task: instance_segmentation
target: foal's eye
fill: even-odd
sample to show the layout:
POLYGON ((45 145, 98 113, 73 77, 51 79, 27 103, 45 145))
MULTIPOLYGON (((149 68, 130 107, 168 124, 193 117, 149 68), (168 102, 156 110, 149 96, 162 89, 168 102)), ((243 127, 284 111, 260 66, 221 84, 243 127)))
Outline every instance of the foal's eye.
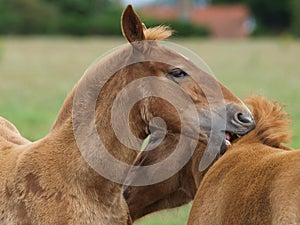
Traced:
POLYGON ((188 75, 186 72, 179 68, 174 68, 176 69, 172 69, 168 74, 176 78, 180 78, 184 77, 188 75))

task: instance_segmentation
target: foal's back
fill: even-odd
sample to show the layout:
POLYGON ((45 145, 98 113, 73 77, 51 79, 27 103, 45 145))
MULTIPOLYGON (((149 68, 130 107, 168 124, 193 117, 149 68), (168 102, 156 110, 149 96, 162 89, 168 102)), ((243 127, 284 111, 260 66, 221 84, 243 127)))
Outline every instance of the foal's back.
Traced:
POLYGON ((250 146, 245 145, 237 149, 233 149, 215 164, 208 172, 196 195, 193 206, 191 211, 188 225, 219 225, 223 224, 234 225, 268 225, 300 224, 300 151, 289 151, 271 148, 258 144, 250 146))
POLYGON ((285 118, 286 114, 281 107, 262 98, 258 98, 250 101, 255 108, 254 113, 257 123, 257 128, 247 135, 243 137, 232 146, 228 152, 209 169, 198 190, 190 215, 188 225, 223 225, 227 224, 234 225, 261 225, 271 224, 275 225, 296 224, 300 224, 300 151, 289 150, 280 143, 287 141, 289 137, 288 127, 289 121, 285 118))

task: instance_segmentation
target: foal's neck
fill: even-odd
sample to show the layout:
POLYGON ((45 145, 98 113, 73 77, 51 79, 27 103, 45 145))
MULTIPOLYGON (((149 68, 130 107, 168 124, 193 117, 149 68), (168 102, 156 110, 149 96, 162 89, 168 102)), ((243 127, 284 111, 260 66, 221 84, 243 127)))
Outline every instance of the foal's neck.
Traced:
MULTIPOLYGON (((128 164, 132 164, 137 154, 137 151, 134 151, 123 145, 118 139, 111 125, 111 113, 112 105, 117 95, 122 88, 122 86, 126 85, 125 77, 115 76, 102 90, 104 93, 102 97, 99 97, 95 111, 95 124, 98 133, 100 137, 108 152, 115 158, 128 164)), ((79 84, 77 84, 72 91, 68 96, 64 103, 54 124, 52 128, 51 133, 58 133, 63 136, 64 136, 64 140, 59 141, 71 140, 76 143, 72 118, 73 118, 72 112, 73 108, 74 100, 76 93, 79 84)), ((145 129, 140 127, 146 124, 140 125, 138 123, 137 121, 133 123, 135 128, 137 128, 134 135, 144 136, 144 134, 138 134, 145 131, 145 129)), ((78 152, 78 149, 74 150, 78 152)))

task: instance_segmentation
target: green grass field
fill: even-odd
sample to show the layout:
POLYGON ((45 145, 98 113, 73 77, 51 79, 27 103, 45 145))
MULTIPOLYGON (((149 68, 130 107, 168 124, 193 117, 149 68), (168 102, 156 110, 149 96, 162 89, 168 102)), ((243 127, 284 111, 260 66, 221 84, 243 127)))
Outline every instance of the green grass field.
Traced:
MULTIPOLYGON (((23 135, 31 140, 35 140, 44 136, 49 130, 66 96, 90 64, 100 55, 126 41, 120 38, 82 38, 54 37, 50 38, 42 37, 29 37, 23 38, 1 37, 0 41, 2 48, 0 55, 0 115, 6 118, 15 124, 23 135)), ((295 134, 291 147, 300 148, 300 125, 300 60, 300 42, 283 39, 263 39, 255 40, 223 41, 196 39, 182 39, 173 41, 192 50, 204 59, 214 72, 218 79, 237 95, 242 98, 250 94, 262 94, 285 104, 290 116, 294 121, 293 128, 295 134)), ((156 214, 149 216, 138 223, 140 225, 152 225, 156 224, 173 225, 182 225, 186 222, 190 205, 182 208, 156 214)))

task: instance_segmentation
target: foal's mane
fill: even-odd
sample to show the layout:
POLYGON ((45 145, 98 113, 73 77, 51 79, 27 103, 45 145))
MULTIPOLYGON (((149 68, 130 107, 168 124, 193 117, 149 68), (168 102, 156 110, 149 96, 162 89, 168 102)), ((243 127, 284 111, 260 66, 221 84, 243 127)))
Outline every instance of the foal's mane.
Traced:
POLYGON ((145 39, 148 40, 164 40, 171 36, 173 32, 168 26, 155 26, 157 27, 147 28, 149 29, 145 28, 144 31, 145 39))
POLYGON ((253 143, 253 140, 257 139, 262 143, 273 147, 288 148, 281 145, 281 143, 286 143, 290 142, 291 134, 290 126, 291 120, 287 118, 288 114, 284 111, 284 107, 275 101, 270 101, 262 96, 250 96, 245 102, 250 105, 252 109, 252 113, 256 122, 256 128, 244 137, 243 140, 245 142, 253 143))

